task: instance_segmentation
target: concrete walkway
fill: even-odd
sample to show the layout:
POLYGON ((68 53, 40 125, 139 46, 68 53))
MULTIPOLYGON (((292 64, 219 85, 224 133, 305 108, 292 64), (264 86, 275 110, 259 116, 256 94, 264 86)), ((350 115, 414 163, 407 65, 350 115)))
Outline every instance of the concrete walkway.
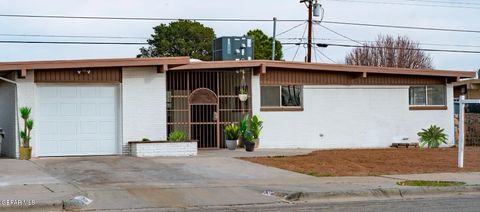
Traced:
MULTIPOLYGON (((376 197, 385 198, 419 194, 449 192, 476 192, 480 183, 480 173, 433 174, 396 176, 358 177, 315 177, 248 162, 230 157, 247 155, 242 151, 213 153, 201 151, 199 157, 171 157, 141 158, 116 156, 57 158, 43 158, 26 161, 0 159, 0 167, 7 167, 2 173, 0 179, 0 200, 36 200, 36 207, 42 207, 46 210, 61 210, 61 201, 77 195, 85 195, 94 201, 86 209, 98 210, 113 209, 178 208, 254 204, 271 204, 284 202, 284 195, 289 194, 288 198, 292 200, 298 199, 302 200, 321 199, 376 197), (400 187, 395 184, 402 179, 456 180, 468 182, 469 186, 447 190, 406 187, 400 187), (263 195, 263 191, 272 191, 273 196, 263 195)), ((306 154, 309 150, 272 151, 255 151, 257 155, 269 155, 306 154)), ((12 209, 11 206, 0 205, 0 209, 12 209)))

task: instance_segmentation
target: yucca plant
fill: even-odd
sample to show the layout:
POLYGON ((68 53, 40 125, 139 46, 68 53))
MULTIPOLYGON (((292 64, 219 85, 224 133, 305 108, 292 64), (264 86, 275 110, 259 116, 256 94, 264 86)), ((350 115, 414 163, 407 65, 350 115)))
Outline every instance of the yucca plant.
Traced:
POLYGON ((24 122, 24 129, 20 132, 20 136, 22 140, 22 147, 29 148, 30 146, 31 135, 31 131, 33 128, 34 122, 30 117, 31 112, 31 108, 27 107, 22 107, 18 110, 20 111, 20 115, 24 122))
POLYGON ((185 133, 181 131, 175 131, 171 132, 168 136, 168 140, 171 141, 184 141, 188 138, 187 137, 186 133, 185 133))
POLYGON ((238 126, 232 123, 233 124, 226 125, 224 131, 225 131, 225 135, 228 141, 229 140, 237 140, 239 138, 240 134, 240 130, 238 126))
POLYGON ((417 134, 420 138, 419 140, 422 147, 426 146, 429 148, 438 148, 442 143, 447 144, 447 138, 448 136, 444 133, 444 129, 441 128, 435 125, 431 125, 428 129, 421 129, 423 130, 417 133, 417 134))

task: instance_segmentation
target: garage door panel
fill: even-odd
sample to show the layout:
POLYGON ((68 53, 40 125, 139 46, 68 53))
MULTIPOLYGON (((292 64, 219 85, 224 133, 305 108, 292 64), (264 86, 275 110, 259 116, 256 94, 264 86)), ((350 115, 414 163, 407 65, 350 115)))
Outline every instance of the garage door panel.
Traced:
POLYGON ((60 95, 59 97, 64 98, 73 98, 77 97, 77 89, 76 87, 66 86, 64 87, 58 87, 58 88, 60 95))
POLYGON ((77 105, 73 103, 61 103, 60 106, 60 111, 59 115, 62 116, 73 116, 77 115, 77 105))
POLYGON ((84 116, 93 116, 98 115, 97 103, 82 103, 80 106, 81 115, 84 116))
POLYGON ((79 86, 57 85, 50 85, 48 86, 39 86, 39 116, 37 150, 37 156, 86 155, 117 154, 117 90, 116 86, 79 86))
POLYGON ((79 143, 75 140, 60 140, 58 143, 59 151, 57 152, 61 152, 64 154, 71 155, 69 154, 74 154, 78 152, 77 149, 77 143, 79 143))

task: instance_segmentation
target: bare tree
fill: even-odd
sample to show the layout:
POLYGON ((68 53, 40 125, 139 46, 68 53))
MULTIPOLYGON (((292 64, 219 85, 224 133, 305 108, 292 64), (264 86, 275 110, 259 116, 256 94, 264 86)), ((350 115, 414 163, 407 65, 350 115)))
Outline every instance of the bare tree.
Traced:
POLYGON ((372 42, 361 47, 358 47, 348 54, 345 59, 345 64, 367 66, 390 67, 417 69, 433 69, 432 58, 425 52, 419 49, 419 43, 411 40, 405 36, 398 36, 397 38, 387 35, 388 36, 379 35, 376 41, 372 42))

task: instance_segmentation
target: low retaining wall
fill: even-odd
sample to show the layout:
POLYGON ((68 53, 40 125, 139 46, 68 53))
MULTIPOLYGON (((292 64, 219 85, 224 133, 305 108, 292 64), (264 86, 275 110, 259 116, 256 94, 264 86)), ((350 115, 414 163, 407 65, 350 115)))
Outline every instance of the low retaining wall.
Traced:
POLYGON ((198 150, 196 141, 180 142, 153 141, 146 142, 129 142, 131 154, 132 156, 141 157, 166 156, 193 156, 197 155, 198 150))

